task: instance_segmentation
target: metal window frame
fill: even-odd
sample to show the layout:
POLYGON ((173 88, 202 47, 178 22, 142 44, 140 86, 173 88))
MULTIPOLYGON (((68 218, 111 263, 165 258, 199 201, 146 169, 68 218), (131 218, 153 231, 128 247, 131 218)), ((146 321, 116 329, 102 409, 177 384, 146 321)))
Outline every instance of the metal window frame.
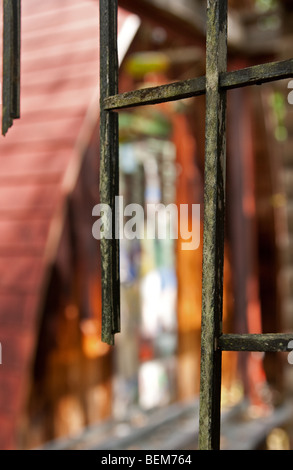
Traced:
MULTIPOLYGON (((207 0, 206 67, 206 76, 155 87, 118 94, 117 29, 118 0, 100 0, 100 131, 100 203, 109 204, 115 215, 115 198, 118 194, 119 169, 118 168, 119 135, 117 112, 122 109, 171 101, 206 94, 205 176, 204 191, 205 214, 204 219, 202 306, 199 438, 199 450, 216 450, 220 449, 221 393, 221 369, 222 351, 263 351, 268 352, 289 351, 288 346, 293 334, 265 334, 251 335, 223 334, 222 328, 225 198, 226 147, 226 96, 228 90, 293 77, 293 59, 277 62, 262 64, 227 73, 227 0, 207 0)), ((115 218, 113 215, 112 240, 101 239, 102 273, 102 340, 114 345, 114 334, 120 330, 119 273, 119 243, 115 238, 115 218)))

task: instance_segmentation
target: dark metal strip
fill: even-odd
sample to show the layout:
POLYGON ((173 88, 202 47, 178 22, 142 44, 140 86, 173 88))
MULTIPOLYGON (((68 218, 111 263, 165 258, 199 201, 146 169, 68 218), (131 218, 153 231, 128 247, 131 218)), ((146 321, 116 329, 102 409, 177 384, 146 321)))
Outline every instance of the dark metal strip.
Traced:
POLYGON ((5 135, 13 123, 13 119, 20 118, 20 31, 21 27, 20 14, 20 0, 3 0, 3 69, 2 92, 2 134, 5 135))
POLYGON ((114 345, 114 334, 120 331, 120 296, 119 241, 115 236, 116 222, 115 217, 115 197, 119 192, 119 168, 118 115, 106 110, 103 105, 105 98, 118 93, 118 65, 117 42, 117 14, 118 4, 117 0, 100 0, 100 117, 100 203, 110 206, 112 217, 106 222, 111 229, 106 238, 101 238, 102 282, 102 341, 114 345))
POLYGON ((21 0, 13 0, 13 52, 12 75, 13 84, 12 97, 12 107, 11 114, 13 119, 17 119, 20 118, 20 62, 21 40, 21 0))
POLYGON ((241 334, 243 335, 235 334, 230 334, 222 335, 219 340, 218 348, 224 351, 248 351, 271 352, 284 352, 289 351, 293 349, 293 333, 291 334, 241 334))
POLYGON ((215 348, 216 339, 221 335, 223 291, 224 235, 225 205, 225 171, 226 149, 226 92, 219 89, 219 76, 226 71, 227 65, 227 0, 221 0, 207 1, 207 37, 206 60, 206 128, 205 175, 205 189, 204 208, 205 212, 204 229, 203 263, 202 308, 201 359, 200 398, 199 450, 217 450, 220 446, 220 409, 221 387, 221 365, 222 355, 221 350, 215 348))
POLYGON ((2 93, 2 134, 5 135, 10 127, 12 126, 13 122, 11 114, 12 97, 11 94, 12 89, 11 85, 12 81, 12 70, 11 66, 13 54, 12 29, 12 25, 13 23, 12 19, 13 17, 12 4, 11 0, 4 0, 3 3, 3 70, 2 93))

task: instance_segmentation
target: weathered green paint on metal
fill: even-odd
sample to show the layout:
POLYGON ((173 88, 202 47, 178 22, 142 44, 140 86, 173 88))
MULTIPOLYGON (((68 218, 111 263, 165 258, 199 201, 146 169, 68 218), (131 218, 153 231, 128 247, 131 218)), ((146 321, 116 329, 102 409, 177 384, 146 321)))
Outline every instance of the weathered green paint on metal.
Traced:
POLYGON ((13 119, 20 118, 20 32, 21 26, 20 16, 21 4, 20 0, 3 0, 3 68, 2 91, 2 134, 5 135, 13 123, 13 119))
POLYGON ((218 450, 220 443, 220 414, 221 380, 221 351, 216 348, 216 343, 222 331, 223 275, 224 251, 225 192, 226 122, 226 92, 218 87, 220 74, 226 72, 227 62, 227 0, 208 0, 207 9, 206 79, 206 140, 205 163, 205 185, 204 208, 205 213, 204 228, 202 307, 201 362, 200 397, 199 447, 202 450, 218 450))
POLYGON ((243 69, 221 74, 220 79, 220 88, 229 89, 246 86, 258 85, 269 82, 289 78, 293 76, 293 59, 289 59, 289 60, 267 63, 245 68, 243 69))
MULTIPOLYGON (((112 96, 104 100, 104 108, 108 110, 117 110, 139 106, 157 104, 165 102, 179 100, 202 95, 206 93, 206 76, 195 78, 159 86, 136 90, 112 96)), ((290 59, 285 61, 275 62, 258 65, 239 70, 221 73, 219 78, 220 88, 227 90, 238 87, 257 85, 268 82, 278 80, 289 78, 293 76, 293 60, 290 59)))
POLYGON ((117 0, 100 0, 100 116, 100 203, 108 205, 112 210, 112 221, 108 221, 112 227, 112 235, 109 239, 103 238, 101 242, 102 286, 102 341, 114 345, 114 335, 120 331, 120 292, 119 241, 115 236, 115 197, 119 191, 119 160, 118 123, 118 117, 116 113, 105 110, 104 105, 105 98, 118 93, 118 65, 117 42, 117 0))
POLYGON ((128 92, 107 98, 104 102, 105 109, 114 110, 139 106, 155 104, 182 99, 205 94, 206 88, 206 81, 205 77, 198 77, 198 78, 181 81, 155 87, 151 87, 128 92))
MULTIPOLYGON (((205 170, 205 213, 203 267, 201 363, 199 448, 203 450, 220 449, 220 421, 221 369, 222 351, 289 351, 289 342, 293 339, 291 334, 259 335, 222 335, 223 274, 224 250, 225 194, 226 124, 226 91, 233 88, 260 84, 293 76, 292 59, 286 61, 263 64, 236 71, 227 72, 227 0, 207 0, 207 59, 206 76, 155 87, 118 94, 117 52, 116 48, 117 30, 117 1, 100 0, 101 18, 101 172, 100 180, 101 201, 113 207, 115 194, 118 194, 118 122, 113 111, 125 108, 166 102, 206 94, 206 147, 205 170)), ((120 329, 119 296, 119 245, 107 240, 101 240, 103 279, 102 283, 103 313, 102 339, 109 344, 114 344, 114 333, 120 329)), ((113 218, 112 225, 115 231, 115 222, 113 218)))
POLYGON ((291 349, 289 346, 290 341, 293 341, 293 334, 279 334, 274 334, 227 334, 223 335, 219 338, 218 347, 220 349, 223 351, 238 351, 281 352, 285 352, 291 349))

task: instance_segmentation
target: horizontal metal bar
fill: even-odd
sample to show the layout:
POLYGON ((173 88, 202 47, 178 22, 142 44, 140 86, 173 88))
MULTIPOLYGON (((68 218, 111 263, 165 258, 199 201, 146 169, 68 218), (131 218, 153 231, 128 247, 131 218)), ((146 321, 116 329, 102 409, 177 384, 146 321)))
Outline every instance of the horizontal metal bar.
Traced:
MULTIPOLYGON (((205 94, 206 92, 206 80, 205 75, 197 78, 181 81, 159 86, 140 89, 108 97, 104 101, 104 109, 109 111, 146 105, 156 104, 188 98, 205 94)), ((293 59, 284 61, 268 63, 254 66, 239 70, 227 72, 220 74, 220 89, 228 90, 233 88, 256 85, 264 83, 293 77, 293 59)))
POLYGON ((220 79, 220 87, 226 89, 226 90, 246 86, 256 85, 268 82, 289 78, 293 77, 293 58, 285 61, 267 63, 246 68, 239 70, 221 74, 220 79))
POLYGON ((156 104, 188 98, 205 94, 206 88, 206 80, 204 76, 198 78, 182 81, 180 81, 164 85, 136 90, 108 97, 104 101, 104 110, 117 110, 125 108, 147 105, 156 104))
POLYGON ((218 341, 218 349, 225 351, 234 351, 279 352, 284 352, 289 351, 293 349, 293 333, 291 334, 245 334, 241 335, 237 334, 225 334, 221 336, 218 341))

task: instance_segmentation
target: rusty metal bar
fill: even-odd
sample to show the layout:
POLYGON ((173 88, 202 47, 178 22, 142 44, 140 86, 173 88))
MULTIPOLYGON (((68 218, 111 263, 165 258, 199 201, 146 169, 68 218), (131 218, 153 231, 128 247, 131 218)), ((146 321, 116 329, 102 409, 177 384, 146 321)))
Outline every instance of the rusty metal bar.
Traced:
POLYGON ((204 230, 203 265, 202 310, 201 359, 200 400, 199 435, 199 450, 217 450, 220 446, 220 409, 221 387, 221 370, 222 352, 215 346, 222 332, 223 274, 224 252, 225 189, 226 130, 226 92, 218 87, 220 74, 226 72, 227 64, 227 0, 207 1, 206 76, 206 139, 205 162, 204 230))
POLYGON ((119 144, 118 115, 105 109, 104 100, 110 96, 118 93, 118 64, 117 41, 117 22, 118 0, 100 0, 100 117, 100 203, 106 205, 111 208, 111 220, 107 220, 107 224, 111 229, 111 233, 106 234, 107 229, 104 225, 104 236, 101 240, 102 286, 102 341, 114 345, 114 335, 120 331, 120 295, 119 240, 115 236, 116 221, 115 216, 115 197, 119 192, 119 144))
POLYGON ((20 38, 21 22, 20 18, 21 14, 21 4, 20 0, 3 0, 3 69, 2 92, 2 134, 5 135, 13 123, 13 119, 16 119, 20 117, 20 38))
POLYGON ((226 334, 219 337, 218 348, 224 351, 247 351, 256 352, 283 352, 290 351, 293 347, 288 343, 293 342, 293 334, 241 334, 243 335, 235 334, 226 334))

